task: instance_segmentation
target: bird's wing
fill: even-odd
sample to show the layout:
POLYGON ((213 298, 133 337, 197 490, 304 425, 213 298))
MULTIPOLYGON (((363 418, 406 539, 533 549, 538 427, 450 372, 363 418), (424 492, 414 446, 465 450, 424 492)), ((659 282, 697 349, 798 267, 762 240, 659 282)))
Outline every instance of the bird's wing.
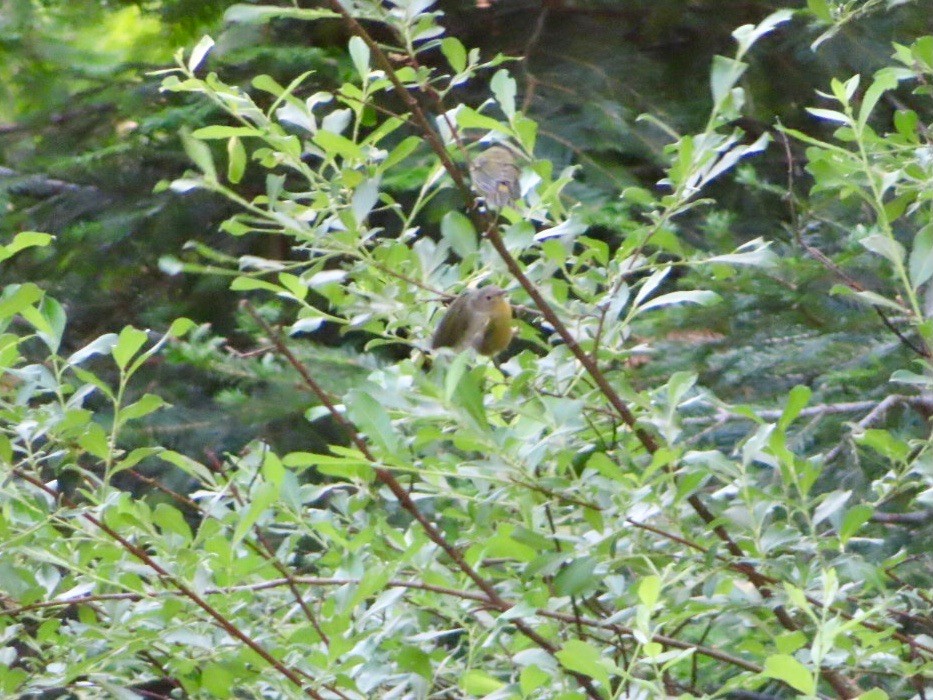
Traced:
POLYGON ((466 338, 468 325, 471 315, 466 307, 469 300, 467 294, 460 294, 450 305, 438 325, 432 338, 431 347, 435 349, 441 347, 463 347, 470 339, 466 338))
POLYGON ((471 174, 475 189, 486 198, 492 206, 503 207, 518 199, 520 195, 519 180, 521 170, 514 163, 495 163, 493 167, 486 167, 488 158, 480 156, 474 162, 471 174))

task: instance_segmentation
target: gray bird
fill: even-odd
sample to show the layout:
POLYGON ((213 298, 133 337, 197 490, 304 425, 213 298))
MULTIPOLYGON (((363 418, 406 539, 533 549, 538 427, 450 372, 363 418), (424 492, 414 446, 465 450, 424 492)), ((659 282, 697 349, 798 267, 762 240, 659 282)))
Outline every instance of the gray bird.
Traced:
POLYGON ((477 192, 482 195, 489 206, 496 208, 501 208, 509 205, 516 201, 520 195, 519 182, 520 170, 516 163, 515 155, 505 147, 496 145, 489 148, 473 159, 470 169, 473 185, 477 192))

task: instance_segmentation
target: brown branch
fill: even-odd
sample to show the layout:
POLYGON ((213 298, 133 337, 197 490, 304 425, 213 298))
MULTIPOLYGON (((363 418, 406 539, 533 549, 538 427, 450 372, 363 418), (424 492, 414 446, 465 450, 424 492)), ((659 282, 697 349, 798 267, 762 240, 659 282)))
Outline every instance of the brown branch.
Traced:
MULTIPOLYGON (((261 645, 237 627, 201 596, 164 568, 142 548, 132 543, 98 518, 87 511, 81 511, 80 516, 118 543, 124 549, 155 572, 165 581, 209 615, 221 629, 240 641, 263 659, 278 672, 306 694, 316 700, 323 700, 322 696, 311 687, 306 687, 300 676, 273 656, 261 645)), ((14 467, 13 473, 52 498, 59 500, 70 509, 78 506, 66 496, 56 491, 38 479, 14 467)))
MULTIPOLYGON (((3 614, 13 615, 45 608, 87 604, 103 601, 122 600, 137 601, 171 595, 173 591, 154 591, 149 593, 123 593, 88 595, 64 600, 46 601, 27 605, 19 608, 2 611, 3 614)), ((760 666, 716 649, 679 640, 671 636, 656 634, 651 639, 665 646, 681 649, 692 649, 702 655, 725 662, 755 673, 762 672, 760 666)), ((401 588, 425 591, 466 600, 472 600, 492 608, 497 608, 495 603, 483 594, 461 589, 455 589, 418 582, 393 579, 386 583, 387 588, 401 588)), ((535 614, 555 620, 608 631, 621 635, 633 637, 633 630, 626 626, 585 617, 542 609, 537 609, 535 614)), ((253 592, 288 586, 288 579, 282 578, 257 583, 205 589, 204 595, 227 595, 246 591, 253 592)), ((353 578, 329 578, 305 576, 297 576, 293 579, 302 585, 315 586, 342 586, 359 584, 360 580, 353 578)))
MULTIPOLYGON (((508 249, 497 228, 495 220, 474 206, 474 210, 485 236, 505 264, 510 274, 518 281, 547 321, 590 376, 625 424, 629 427, 648 453, 654 454, 661 448, 656 438, 638 424, 635 416, 592 358, 584 352, 565 324, 537 288, 525 274, 521 266, 508 249)), ((328 0, 329 6, 342 17, 350 31, 365 42, 377 64, 386 74, 399 96, 411 110, 412 116, 424 136, 466 201, 475 200, 459 169, 455 166, 421 106, 404 86, 387 56, 365 29, 338 0, 328 0)), ((686 500, 703 521, 710 527, 732 555, 738 558, 744 557, 744 553, 724 527, 696 493, 686 500)), ((856 697, 860 692, 855 683, 833 669, 823 669, 823 675, 839 696, 846 699, 856 697)), ((745 576, 764 598, 771 599, 773 594, 766 579, 751 564, 742 562, 741 566, 745 576)), ((401 494, 400 503, 412 513, 420 513, 406 492, 387 470, 377 470, 377 475, 395 493, 392 482, 401 494)), ((796 631, 799 627, 781 605, 772 610, 782 626, 791 631, 796 631)), ((587 680, 587 692, 598 697, 588 680, 576 674, 579 679, 587 680)), ((353 430, 349 435, 355 444, 360 440, 353 430)), ((422 517, 418 520, 427 528, 431 525, 422 517)), ((476 582, 488 585, 478 574, 476 582)), ((450 548, 465 565, 460 553, 450 548)), ((545 649, 551 645, 545 640, 541 639, 545 649)), ((331 404, 328 408, 336 417, 336 411, 331 404)), ((346 427, 346 422, 341 415, 339 421, 346 427)))
MULTIPOLYGON (((702 545, 654 526, 626 517, 626 521, 635 527, 648 531, 706 555, 710 554, 710 550, 702 545)), ((922 651, 929 655, 933 656, 933 647, 924 644, 902 633, 894 631, 891 636, 912 649, 922 651)), ((729 568, 740 573, 744 573, 742 564, 733 562, 719 554, 714 554, 715 559, 723 563, 729 568)), ((860 625, 875 632, 889 632, 888 629, 863 620, 858 620, 860 625)), ((819 608, 824 607, 824 603, 811 596, 805 594, 805 598, 812 605, 819 608)), ((836 609, 837 613, 845 619, 852 621, 856 618, 848 612, 836 609)), ((780 580, 766 575, 761 575, 771 585, 780 584, 780 580)), ((858 606, 858 602, 850 597, 846 599, 858 606)))
MULTIPOLYGON (((372 466, 377 480, 387 487, 406 511, 418 522, 429 538, 445 552, 459 570, 465 574, 486 596, 491 606, 504 613, 513 606, 500 596, 493 585, 480 575, 466 560, 461 552, 449 542, 435 525, 429 521, 411 497, 409 493, 388 469, 378 466, 379 463, 354 425, 343 416, 328 393, 318 384, 304 365, 290 350, 279 332, 275 330, 259 315, 248 301, 244 300, 241 305, 268 336, 278 351, 300 375, 305 384, 318 399, 344 431, 351 442, 372 466)), ((551 655, 556 655, 558 649, 521 618, 515 618, 510 621, 520 632, 551 655)), ((593 699, 598 700, 602 697, 588 677, 576 672, 570 672, 593 699)))
MULTIPOLYGON (((290 569, 274 555, 274 551, 257 523, 252 527, 258 543, 253 549, 262 556, 287 580, 289 589, 294 599, 323 642, 329 646, 331 641, 320 626, 316 616, 302 596, 294 580, 294 576, 290 569)), ((212 451, 205 451, 206 455, 211 462, 216 472, 226 477, 226 470, 222 461, 212 451)), ((227 477, 226 481, 234 499, 241 508, 246 504, 237 485, 227 477)))

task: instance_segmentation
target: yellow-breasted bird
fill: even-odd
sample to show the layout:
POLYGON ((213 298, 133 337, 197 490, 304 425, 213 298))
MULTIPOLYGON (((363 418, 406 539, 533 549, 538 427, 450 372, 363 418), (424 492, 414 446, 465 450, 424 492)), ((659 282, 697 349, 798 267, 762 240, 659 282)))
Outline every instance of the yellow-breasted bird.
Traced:
POLYGON ((507 348, 513 336, 512 319, 512 309, 503 289, 491 285, 463 292, 451 303, 436 329, 431 342, 432 348, 451 347, 459 351, 472 346, 478 353, 489 356, 499 353, 507 348))
POLYGON ((477 192, 482 195, 489 206, 497 208, 501 208, 512 204, 520 195, 519 179, 520 173, 514 153, 504 146, 494 145, 481 153, 472 160, 470 170, 473 185, 477 192))

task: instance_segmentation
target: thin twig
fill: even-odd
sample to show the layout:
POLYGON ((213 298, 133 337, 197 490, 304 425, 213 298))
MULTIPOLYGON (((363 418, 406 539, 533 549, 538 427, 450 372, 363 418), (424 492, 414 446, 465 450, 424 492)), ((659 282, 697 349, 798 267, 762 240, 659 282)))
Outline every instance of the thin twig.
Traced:
POLYGON ((525 45, 522 57, 521 67, 525 77, 525 95, 523 99, 521 108, 523 112, 527 112, 533 99, 538 80, 530 70, 530 57, 541 35, 548 16, 549 10, 547 0, 543 0, 541 8, 538 14, 531 34, 525 45))
MULTIPOLYGON (((783 130, 779 130, 784 147, 787 166, 788 191, 787 199, 789 203, 795 242, 826 269, 833 273, 848 287, 854 291, 859 292, 866 291, 865 287, 849 275, 839 266, 821 251, 803 240, 799 217, 796 207, 796 199, 794 193, 794 160, 787 135, 783 130)), ((929 358, 933 357, 933 352, 927 348, 921 348, 908 338, 895 326, 886 313, 878 304, 869 304, 885 326, 899 339, 902 344, 920 357, 929 358)))
MULTIPOLYGON (((710 550, 702 545, 654 526, 626 517, 627 522, 636 527, 653 533, 706 555, 710 555, 710 550)), ((891 636, 914 650, 922 651, 928 655, 933 656, 933 647, 917 641, 909 636, 899 632, 892 632, 891 636)), ((714 554, 715 559, 721 562, 734 571, 742 572, 742 564, 734 562, 719 554, 714 554)), ((888 629, 859 618, 858 623, 867 629, 877 632, 890 633, 888 629)), ((824 603, 811 596, 805 595, 807 601, 816 608, 821 608, 825 607, 824 603)), ((838 614, 847 620, 854 621, 856 617, 843 610, 837 610, 838 614)), ((781 583, 779 579, 761 574, 764 579, 772 585, 781 583)), ((853 604, 859 604, 855 599, 848 598, 853 604)))
MULTIPOLYGON (((45 601, 7 610, 2 610, 3 614, 14 615, 46 608, 91 604, 95 602, 119 600, 137 601, 173 595, 172 591, 163 590, 146 593, 132 592, 81 596, 64 600, 45 601)), ((699 654, 725 662, 756 673, 761 672, 761 666, 713 648, 682 641, 668 635, 654 634, 651 639, 663 645, 674 648, 694 650, 699 654)), ((488 608, 497 609, 497 604, 484 595, 476 592, 433 585, 421 582, 393 579, 385 583, 387 588, 401 588, 425 591, 477 602, 488 608)), ((538 608, 535 613, 543 617, 578 625, 604 630, 630 637, 634 631, 626 626, 585 617, 538 608)), ((225 596, 240 592, 255 592, 288 586, 288 579, 282 578, 255 583, 205 589, 203 594, 225 596)), ((359 585, 360 579, 353 578, 330 578, 307 576, 294 576, 296 583, 309 586, 342 586, 359 585)))
MULTIPOLYGON (((79 516, 114 540, 125 550, 155 572, 162 579, 204 611, 226 632, 243 643, 308 696, 320 700, 325 700, 314 688, 306 686, 298 674, 273 656, 261 645, 237 627, 221 613, 201 596, 162 566, 140 546, 134 544, 87 510, 81 510, 79 516)), ((77 504, 33 476, 15 467, 11 472, 52 498, 58 500, 69 508, 77 508, 77 504)))
MULTIPOLYGON (((897 395, 890 395, 875 405, 871 411, 855 424, 856 429, 864 429, 878 421, 882 420, 889 409, 903 401, 904 397, 897 395)), ((840 443, 826 454, 823 463, 828 464, 834 460, 842 451, 845 445, 845 441, 840 441, 840 443)))

